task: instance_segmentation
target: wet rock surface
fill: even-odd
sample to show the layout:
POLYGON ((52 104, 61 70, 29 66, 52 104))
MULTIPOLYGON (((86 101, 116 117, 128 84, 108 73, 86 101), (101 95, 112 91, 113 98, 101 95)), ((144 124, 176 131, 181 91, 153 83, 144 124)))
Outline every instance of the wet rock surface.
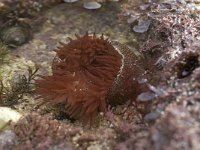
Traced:
MULTIPOLYGON (((199 52, 199 37, 198 28, 199 2, 178 1, 160 1, 162 2, 154 1, 148 2, 129 0, 123 3, 119 2, 105 2, 100 0, 96 2, 103 4, 101 8, 96 10, 88 10, 83 8, 83 3, 79 1, 75 3, 63 3, 44 10, 41 14, 43 20, 34 33, 33 38, 28 42, 14 49, 11 53, 11 63, 1 65, 0 80, 5 79, 5 74, 8 79, 14 79, 10 76, 26 72, 25 69, 36 66, 40 68, 38 74, 43 75, 50 75, 52 62, 55 56, 54 50, 58 44, 59 41, 68 42, 68 37, 75 37, 75 34, 83 35, 87 32, 92 33, 103 34, 113 41, 117 41, 127 46, 142 58, 144 62, 143 67, 147 69, 141 79, 141 88, 145 91, 138 95, 138 101, 132 101, 128 99, 124 104, 109 109, 108 114, 100 114, 98 117, 98 123, 91 127, 81 125, 80 121, 61 113, 62 107, 43 105, 39 103, 41 101, 33 94, 25 94, 21 100, 22 103, 12 106, 19 111, 28 113, 29 114, 17 123, 12 123, 11 130, 0 131, 0 148, 9 149, 16 149, 16 144, 18 149, 73 149, 84 150, 101 149, 106 150, 115 149, 119 150, 146 149, 155 149, 159 150, 164 149, 190 149, 195 150, 199 148, 200 138, 200 98, 199 89, 200 85, 199 52), (134 24, 139 20, 144 17, 148 17, 147 22, 134 24), (139 33, 132 32, 135 24, 139 33), (57 120, 55 113, 59 116, 57 120), (176 18, 180 21, 176 23, 176 18), (12 75, 6 73, 10 71, 12 75), (178 14, 174 17, 174 13, 178 14)), ((0 105, 5 95, 4 92, 0 94, 0 105)), ((52 0, 46 0, 43 4, 54 3, 52 0)), ((6 86, 7 81, 3 81, 6 86)))

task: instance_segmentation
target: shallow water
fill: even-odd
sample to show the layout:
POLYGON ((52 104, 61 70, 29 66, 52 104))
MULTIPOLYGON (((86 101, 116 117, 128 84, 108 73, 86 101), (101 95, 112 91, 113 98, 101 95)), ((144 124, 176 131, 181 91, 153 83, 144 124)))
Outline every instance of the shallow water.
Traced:
MULTIPOLYGON (((101 113, 98 117, 98 126, 89 129, 82 126, 79 120, 72 119, 64 113, 56 116, 56 108, 45 106, 37 107, 40 100, 36 100, 34 95, 28 94, 23 97, 20 104, 13 107, 24 116, 25 113, 35 112, 37 109, 43 114, 37 114, 38 118, 44 118, 46 113, 53 112, 57 119, 52 122, 67 125, 66 128, 75 133, 70 133, 69 139, 77 149, 88 149, 86 150, 98 149, 109 150, 114 148, 117 144, 119 149, 132 149, 128 146, 138 147, 139 146, 151 148, 147 143, 152 143, 156 145, 152 149, 156 147, 165 147, 164 143, 178 143, 179 146, 183 143, 190 143, 191 139, 187 131, 181 132, 183 128, 194 133, 198 133, 198 121, 196 121, 197 127, 189 126, 184 122, 194 122, 198 113, 198 103, 199 95, 195 96, 198 92, 198 87, 195 87, 196 81, 196 76, 200 74, 195 69, 196 75, 191 78, 189 76, 183 79, 176 80, 175 75, 168 72, 161 74, 163 69, 159 70, 155 65, 157 55, 152 58, 150 54, 149 59, 143 59, 148 68, 144 71, 151 72, 146 74, 152 79, 152 81, 145 78, 140 79, 141 84, 147 82, 156 84, 149 85, 149 89, 158 95, 161 93, 161 100, 158 96, 155 102, 156 104, 151 106, 147 104, 145 109, 144 104, 138 104, 137 108, 133 105, 129 106, 128 102, 113 108, 114 116, 106 117, 101 113), (171 75, 171 78, 166 80, 170 85, 155 86, 164 75, 171 75), (180 138, 184 136, 184 140, 178 140, 173 136, 175 132, 167 129, 173 129, 180 138), (138 124, 142 129, 144 124, 145 132, 140 132, 144 129, 135 134, 138 124), (142 119, 140 111, 147 115, 142 119), (129 126, 123 121, 132 122, 129 126), (121 124, 121 131, 117 131, 121 124), (168 103, 173 103, 167 107, 168 103), (148 131, 146 126, 148 121, 148 131), (170 137, 166 135, 162 133, 167 133, 170 137), (124 143, 120 144, 121 139, 124 143), (192 83, 195 78, 195 84, 192 83), (157 118, 161 115, 161 119, 157 118), (151 122, 155 124, 151 126, 151 122), (120 123, 115 125, 118 121, 120 123), (166 96, 164 90, 166 90, 166 96), (188 101, 190 98, 192 101, 188 101), (129 128, 131 124, 132 128, 129 128), (189 102, 187 106, 185 105, 189 102), (160 140, 165 139, 164 141, 160 140)), ((137 34, 132 31, 131 25, 128 25, 127 21, 120 20, 119 14, 121 13, 120 2, 103 3, 102 8, 95 10, 84 10, 82 1, 73 4, 65 3, 46 9, 41 15, 45 22, 32 27, 38 31, 33 33, 33 37, 30 41, 22 46, 12 50, 9 62, 0 66, 0 81, 4 77, 5 81, 12 80, 12 77, 18 74, 27 75, 27 70, 29 67, 34 68, 37 64, 40 68, 38 74, 45 75, 51 74, 51 70, 52 62, 56 54, 53 50, 59 45, 59 41, 68 42, 67 37, 75 38, 75 34, 82 35, 88 32, 90 33, 103 34, 111 40, 124 44, 137 54, 138 50, 137 47, 148 39, 148 34, 155 31, 150 28, 145 34, 137 34)), ((156 95, 148 92, 142 92, 137 98, 141 101, 151 101, 156 95)), ((9 136, 8 140, 12 140, 13 135, 5 133, 1 137, 6 140, 5 136, 9 136)), ((41 123, 45 129, 52 120, 48 120, 41 123)), ((35 134, 39 130, 33 130, 26 138, 35 134)), ((199 144, 194 142, 187 147, 191 147, 192 144, 199 148, 199 144)), ((60 145, 56 145, 52 148, 58 150, 60 145)), ((39 141, 34 144, 40 144, 46 143, 39 141)), ((135 3, 136 0, 129 0, 130 3, 135 3)), ((194 139, 195 142, 198 135, 194 134, 194 139)), ((2 125, 4 130, 4 128, 7 123, 2 125)), ((158 54, 162 55, 163 51, 158 54)), ((142 64, 138 66, 146 66, 142 64)), ((129 2, 125 0, 124 3, 129 2)), ((173 66, 168 67, 172 69, 173 66)), ((1 150, 1 142, 0 147, 1 150)))
MULTIPOLYGON (((115 2, 107 3, 102 6, 102 8, 95 10, 87 10, 83 8, 81 3, 75 3, 71 4, 65 3, 54 7, 48 10, 44 13, 44 17, 46 20, 44 24, 40 27, 40 31, 38 33, 34 34, 33 38, 29 43, 24 45, 20 47, 15 51, 13 53, 25 58, 31 60, 37 64, 44 65, 43 68, 49 68, 47 64, 51 64, 53 58, 56 54, 51 50, 55 49, 59 41, 65 42, 68 37, 74 38, 75 34, 82 35, 86 33, 86 32, 99 34, 103 34, 111 40, 116 40, 121 43, 128 43, 135 42, 135 35, 131 31, 130 26, 123 21, 120 21, 118 15, 120 12, 120 4, 115 2)), ((50 71, 44 69, 46 73, 50 71)))
MULTIPOLYGON (((10 80, 16 73, 22 74, 26 73, 28 67, 34 68, 34 66, 40 66, 39 74, 46 75, 51 74, 51 65, 56 53, 53 50, 59 45, 58 41, 66 42, 68 41, 68 37, 75 38, 75 34, 80 35, 84 35, 86 32, 99 34, 103 34, 107 37, 112 41, 116 41, 123 44, 127 44, 132 45, 131 50, 135 50, 134 43, 136 42, 136 38, 135 34, 131 31, 131 27, 124 21, 120 20, 119 15, 121 11, 120 8, 120 3, 112 2, 103 4, 101 8, 96 10, 87 10, 83 8, 82 3, 75 3, 71 4, 65 3, 58 5, 46 10, 42 15, 45 20, 43 24, 34 27, 40 30, 33 34, 32 40, 18 48, 12 51, 12 60, 10 64, 4 66, 0 70, 7 70, 6 74, 10 73, 9 78, 10 80)), ((37 102, 31 95, 27 95, 29 96, 22 98, 24 102, 15 107, 22 113, 26 113, 31 111, 36 106, 37 102)), ((94 129, 91 133, 95 133, 95 135, 101 137, 101 133, 98 131, 103 129, 102 128, 106 128, 105 131, 113 131, 110 129, 108 121, 101 115, 99 119, 100 124, 101 128, 94 129)), ((138 116, 135 116, 136 112, 131 106, 129 111, 133 114, 130 118, 138 120, 138 116)), ((94 146, 93 147, 101 149, 102 145, 94 144, 90 144, 94 146)), ((123 111, 125 103, 124 105, 117 108, 117 111, 123 111)), ((73 126, 80 126, 80 122, 77 121, 73 126)), ((86 130, 83 134, 87 134, 88 130, 86 130)), ((115 133, 112 133, 111 136, 115 135, 115 133)), ((105 145, 109 145, 107 141, 105 145)), ((111 139, 112 142, 114 139, 111 139)))

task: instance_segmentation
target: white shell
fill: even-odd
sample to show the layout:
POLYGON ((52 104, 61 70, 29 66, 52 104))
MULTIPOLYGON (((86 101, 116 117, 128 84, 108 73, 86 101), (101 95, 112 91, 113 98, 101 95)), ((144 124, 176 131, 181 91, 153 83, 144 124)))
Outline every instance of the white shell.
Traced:
POLYGON ((21 117, 22 115, 16 111, 11 109, 12 108, 4 107, 0 107, 0 129, 5 126, 6 126, 7 123, 11 121, 13 122, 17 122, 21 117))
POLYGON ((101 6, 101 4, 97 2, 85 2, 83 5, 84 8, 92 10, 93 9, 99 9, 101 6))
POLYGON ((63 0, 64 2, 69 3, 77 2, 79 0, 63 0))

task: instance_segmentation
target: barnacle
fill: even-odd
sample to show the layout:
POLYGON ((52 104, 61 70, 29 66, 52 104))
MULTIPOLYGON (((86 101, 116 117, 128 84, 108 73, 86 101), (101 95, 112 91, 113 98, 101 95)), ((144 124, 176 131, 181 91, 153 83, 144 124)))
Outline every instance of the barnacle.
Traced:
POLYGON ((61 43, 60 42, 60 46, 56 49, 57 56, 54 60, 52 67, 52 71, 53 75, 51 76, 42 77, 42 79, 36 80, 37 90, 36 88, 36 93, 40 95, 46 103, 47 102, 58 103, 62 102, 66 104, 67 111, 71 116, 75 116, 80 115, 83 120, 92 122, 98 111, 106 112, 106 96, 113 83, 114 79, 116 78, 119 73, 122 62, 122 57, 120 54, 103 35, 99 37, 94 34, 90 35, 87 34, 82 37, 77 36, 77 39, 73 40, 71 38, 69 44, 61 43))

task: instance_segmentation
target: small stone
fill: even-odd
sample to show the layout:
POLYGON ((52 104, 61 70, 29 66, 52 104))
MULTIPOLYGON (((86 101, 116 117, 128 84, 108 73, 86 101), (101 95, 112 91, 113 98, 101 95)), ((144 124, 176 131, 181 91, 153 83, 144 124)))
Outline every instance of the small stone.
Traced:
POLYGON ((95 9, 99 9, 101 6, 101 4, 97 2, 85 2, 83 6, 85 8, 91 10, 95 9))

